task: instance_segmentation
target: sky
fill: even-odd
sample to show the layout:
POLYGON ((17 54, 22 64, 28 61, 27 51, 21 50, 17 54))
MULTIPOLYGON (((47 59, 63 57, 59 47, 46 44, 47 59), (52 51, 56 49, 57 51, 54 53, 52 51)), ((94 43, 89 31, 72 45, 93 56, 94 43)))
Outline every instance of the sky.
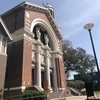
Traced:
MULTIPOLYGON (((64 40, 68 40, 71 41, 74 48, 79 47, 83 47, 81 48, 85 49, 88 54, 92 54, 93 56, 93 52, 89 35, 89 32, 83 28, 85 24, 89 23, 93 23, 94 25, 94 26, 91 31, 92 33, 93 40, 95 48, 96 54, 98 61, 99 67, 100 65, 100 32, 100 0, 25 0, 27 1, 40 6, 43 6, 42 3, 47 3, 53 6, 53 7, 55 11, 55 18, 57 22, 61 28, 61 34, 64 40)), ((25 1, 23 0, 1 0, 0 3, 0 14, 1 14, 7 11, 17 5, 25 1)))

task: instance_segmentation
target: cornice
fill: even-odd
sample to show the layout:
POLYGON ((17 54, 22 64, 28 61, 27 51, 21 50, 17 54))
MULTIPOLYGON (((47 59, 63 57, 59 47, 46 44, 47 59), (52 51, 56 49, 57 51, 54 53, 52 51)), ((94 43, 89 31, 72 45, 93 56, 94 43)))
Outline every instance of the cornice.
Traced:
POLYGON ((11 34, 12 39, 13 41, 17 41, 22 39, 26 39, 31 42, 34 36, 34 34, 27 30, 23 28, 20 29, 11 34))
POLYGON ((45 45, 41 47, 45 50, 49 50, 50 52, 51 48, 47 45, 45 45))
POLYGON ((58 54, 63 55, 63 53, 59 51, 52 51, 53 54, 58 54))

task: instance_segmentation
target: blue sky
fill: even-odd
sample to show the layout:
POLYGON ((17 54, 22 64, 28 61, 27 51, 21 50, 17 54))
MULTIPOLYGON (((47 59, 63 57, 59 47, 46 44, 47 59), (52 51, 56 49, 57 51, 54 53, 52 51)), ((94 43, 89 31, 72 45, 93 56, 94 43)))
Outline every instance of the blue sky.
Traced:
MULTIPOLYGON (((42 6, 42 2, 51 4, 54 7, 55 11, 55 18, 60 26, 61 28, 61 32, 63 39, 66 39, 72 42, 73 45, 76 49, 76 47, 80 47, 84 48, 87 52, 88 53, 93 55, 90 39, 88 31, 83 28, 84 25, 91 22, 92 24, 93 22, 94 26, 92 30, 92 34, 95 47, 96 53, 98 60, 99 66, 100 64, 100 32, 100 0, 26 0, 28 1, 35 4, 42 6)), ((1 14, 17 5, 23 2, 25 0, 1 0, 0 3, 0 14, 1 14)))

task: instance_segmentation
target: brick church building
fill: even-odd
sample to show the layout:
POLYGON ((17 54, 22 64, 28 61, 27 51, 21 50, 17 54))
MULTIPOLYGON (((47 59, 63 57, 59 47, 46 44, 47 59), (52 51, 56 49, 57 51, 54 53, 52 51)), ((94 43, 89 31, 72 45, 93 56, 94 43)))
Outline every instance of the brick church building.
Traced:
MULTIPOLYGON (((43 7, 38 6, 28 2, 24 2, 1 15, 2 20, 6 27, 8 31, 5 31, 7 37, 9 38, 7 42, 7 62, 5 66, 6 70, 4 71, 5 75, 4 84, 4 94, 9 96, 14 95, 20 94, 22 92, 28 87, 36 87, 38 90, 43 91, 47 91, 47 90, 51 91, 59 89, 65 89, 66 87, 65 75, 64 68, 63 58, 62 47, 62 37, 60 33, 60 29, 54 18, 54 10, 51 5, 46 5, 43 7), (7 33, 9 30, 9 34, 7 33)), ((1 61, 0 63, 0 70, 2 66, 3 68, 1 61)), ((1 25, 0 28, 1 30, 1 25)), ((1 55, 0 58, 1 60, 1 55)))

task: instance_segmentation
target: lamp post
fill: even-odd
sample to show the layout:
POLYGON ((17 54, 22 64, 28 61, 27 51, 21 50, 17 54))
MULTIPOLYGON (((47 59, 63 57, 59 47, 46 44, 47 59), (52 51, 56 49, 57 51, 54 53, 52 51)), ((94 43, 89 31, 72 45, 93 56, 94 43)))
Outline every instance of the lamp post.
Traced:
POLYGON ((100 72, 98 63, 95 50, 93 41, 92 37, 91 30, 94 25, 93 23, 89 23, 85 25, 84 24, 84 28, 89 31, 89 33, 90 37, 93 50, 95 60, 98 72, 99 77, 100 79, 100 72))

